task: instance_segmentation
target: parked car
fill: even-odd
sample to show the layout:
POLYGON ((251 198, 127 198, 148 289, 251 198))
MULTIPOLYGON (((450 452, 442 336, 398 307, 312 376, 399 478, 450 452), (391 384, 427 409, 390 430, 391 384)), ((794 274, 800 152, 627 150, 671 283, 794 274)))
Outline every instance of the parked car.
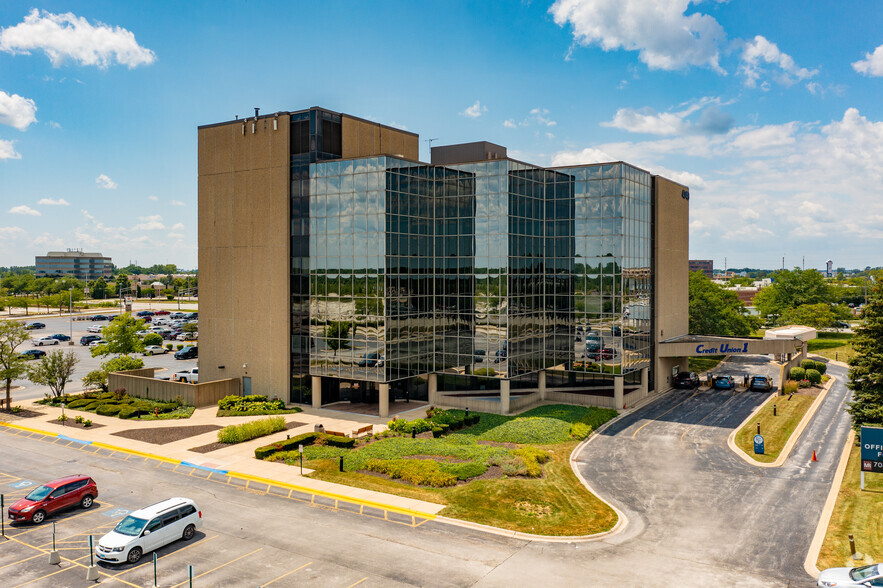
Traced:
POLYGON ((162 336, 164 340, 176 340, 177 336, 183 331, 179 328, 176 329, 172 329, 164 332, 163 331, 162 336))
POLYGON ((377 364, 380 357, 380 354, 376 352, 371 352, 373 353, 363 354, 357 364, 358 367, 375 367, 377 364))
POLYGON ((8 509, 8 518, 15 522, 31 522, 38 525, 43 522, 47 516, 61 510, 78 506, 87 509, 91 507, 98 495, 97 483, 90 477, 83 475, 74 475, 57 479, 42 485, 31 491, 28 495, 12 504, 8 509))
POLYGON ((184 318, 189 319, 198 319, 198 312, 193 312, 185 314, 184 318))
POLYGON ((883 564, 873 564, 854 568, 844 567, 830 568, 820 572, 817 582, 817 586, 826 588, 833 587, 858 587, 883 586, 883 564))
POLYGON ((87 328, 87 332, 92 333, 101 333, 104 327, 101 325, 95 324, 93 324, 88 327, 87 328))
POLYGON ((146 330, 141 330, 136 332, 136 336, 143 337, 149 334, 153 334, 153 331, 144 329, 146 330))
POLYGON ((718 375, 713 377, 713 387, 716 389, 735 389, 735 380, 733 376, 723 375, 718 375))
POLYGON ((94 349, 94 348, 107 343, 107 341, 106 340, 102 338, 98 338, 90 343, 88 345, 90 349, 94 349))
POLYGON ((158 310, 154 312, 154 315, 159 315, 157 316, 166 315, 170 315, 170 311, 164 310, 158 310))
POLYGON ((24 328, 28 330, 33 330, 45 328, 46 325, 44 323, 36 322, 26 324, 24 328))
POLYGON ((36 346, 51 345, 59 345, 59 340, 51 336, 46 336, 35 340, 33 344, 36 346))
POLYGON ((151 346, 146 346, 143 352, 143 355, 150 355, 150 356, 158 354, 165 354, 169 350, 159 345, 149 345, 151 346))
POLYGON ((109 320, 110 317, 109 317, 105 315, 98 314, 91 317, 90 320, 95 321, 104 321, 109 320))
POLYGON ((692 389, 698 387, 700 383, 699 375, 694 372, 679 372, 673 379, 672 383, 675 388, 692 389))
POLYGON ((168 316, 173 319, 182 319, 185 315, 185 313, 181 312, 173 312, 168 316))
POLYGON ((842 329, 846 329, 851 328, 849 324, 843 321, 835 321, 833 325, 835 328, 842 329))
POLYGON ((136 316, 141 317, 146 317, 151 316, 151 317, 155 314, 153 311, 147 310, 143 310, 138 312, 136 316))
POLYGON ((198 333, 194 331, 189 333, 187 332, 181 332, 176 335, 175 339, 181 341, 190 341, 198 339, 198 333))
POLYGON ((84 346, 90 345, 93 342, 102 339, 99 335, 85 335, 80 338, 80 344, 84 346))
POLYGON ((175 359, 189 359, 198 357, 198 350, 197 346, 187 346, 182 349, 176 352, 174 356, 175 359))
POLYGON ((188 540, 193 539, 196 529, 202 526, 202 513, 191 499, 184 498, 170 498, 130 513, 110 532, 105 535, 99 540, 96 555, 100 560, 110 563, 119 563, 126 562, 134 564, 140 560, 144 553, 149 553, 179 539, 188 540))
POLYGON ((51 337, 58 340, 59 341, 65 342, 70 340, 70 338, 68 335, 60 334, 54 334, 49 336, 51 337))
POLYGON ((587 350, 585 355, 587 359, 591 359, 596 360, 600 359, 609 360, 613 359, 615 355, 615 350, 611 348, 607 347, 598 348, 591 350, 587 350))
POLYGON ((23 359, 28 360, 35 359, 39 359, 46 356, 46 352, 42 350, 38 349, 28 349, 21 353, 20 356, 23 359))
POLYGON ((769 377, 762 375, 755 375, 750 378, 748 389, 754 391, 760 391, 767 392, 772 390, 772 381, 769 377))
POLYGON ((184 370, 174 373, 171 378, 172 381, 175 381, 187 383, 198 383, 198 368, 192 368, 188 370, 184 370))

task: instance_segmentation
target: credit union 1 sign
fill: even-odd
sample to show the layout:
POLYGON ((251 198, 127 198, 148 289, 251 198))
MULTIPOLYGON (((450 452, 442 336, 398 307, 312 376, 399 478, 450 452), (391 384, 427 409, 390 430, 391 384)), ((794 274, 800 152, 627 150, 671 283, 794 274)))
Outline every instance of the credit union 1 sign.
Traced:
POLYGON ((883 473, 883 428, 861 426, 861 471, 883 473))
POLYGON ((725 342, 717 346, 708 346, 705 344, 700 344, 696 346, 696 354, 711 354, 713 355, 731 353, 748 353, 748 341, 731 347, 730 343, 725 342))

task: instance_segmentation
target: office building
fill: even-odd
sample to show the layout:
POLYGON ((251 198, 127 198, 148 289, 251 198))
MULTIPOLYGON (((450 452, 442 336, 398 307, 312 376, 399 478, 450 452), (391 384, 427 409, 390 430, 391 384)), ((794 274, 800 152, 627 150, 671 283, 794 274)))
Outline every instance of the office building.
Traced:
POLYGON ((689 262, 689 272, 701 271, 708 279, 713 279, 714 275, 713 268, 713 260, 694 260, 690 259, 689 262))
POLYGON ((91 281, 102 277, 106 280, 111 279, 113 267, 111 258, 96 252, 84 252, 78 249, 68 249, 62 252, 49 252, 44 256, 35 256, 35 271, 36 277, 71 277, 84 281, 91 281))
POLYGON ((658 342, 688 333, 688 188, 623 162, 544 168, 508 158, 505 147, 486 142, 432 148, 430 164, 418 161, 418 135, 316 107, 203 126, 199 130, 200 372, 205 380, 240 376, 244 393, 260 393, 321 407, 341 401, 375 404, 384 416, 391 401, 404 398, 506 413, 542 399, 619 407, 666 388, 679 358, 658 356, 658 342))

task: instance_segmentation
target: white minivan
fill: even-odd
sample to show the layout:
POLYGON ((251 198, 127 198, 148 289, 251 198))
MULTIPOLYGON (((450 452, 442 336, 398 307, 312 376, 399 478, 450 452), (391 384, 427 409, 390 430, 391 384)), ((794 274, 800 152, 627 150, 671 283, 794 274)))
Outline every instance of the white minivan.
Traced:
POLYGON ((151 552, 179 539, 189 540, 194 536, 196 529, 202 526, 202 513, 191 499, 177 497, 168 499, 130 513, 110 532, 105 535, 99 540, 96 555, 100 560, 110 563, 137 563, 144 553, 151 552))

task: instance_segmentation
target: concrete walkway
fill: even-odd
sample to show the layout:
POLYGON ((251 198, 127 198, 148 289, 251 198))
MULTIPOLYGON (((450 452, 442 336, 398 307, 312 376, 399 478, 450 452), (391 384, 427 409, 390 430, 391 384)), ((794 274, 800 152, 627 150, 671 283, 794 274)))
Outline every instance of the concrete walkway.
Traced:
MULTIPOLYGON (((124 451, 148 454, 155 457, 238 474, 267 481, 296 486, 303 491, 339 495, 356 501, 376 504, 434 515, 443 509, 442 505, 328 482, 301 476, 299 467, 288 466, 282 463, 258 460, 254 456, 255 448, 314 430, 314 425, 321 424, 326 430, 348 434, 367 425, 373 425, 375 433, 386 429, 385 419, 330 410, 305 408, 304 412, 282 415, 287 422, 304 423, 291 429, 203 454, 189 450, 217 441, 217 430, 160 445, 135 440, 113 434, 125 430, 155 428, 189 427, 199 425, 217 425, 221 427, 263 418, 259 416, 216 417, 217 407, 197 408, 189 419, 145 421, 119 419, 76 410, 64 410, 70 420, 79 415, 103 426, 95 428, 82 428, 62 425, 57 419, 62 413, 61 408, 29 402, 23 404, 26 409, 44 413, 44 416, 29 418, 6 417, 5 423, 92 443, 100 443, 124 451)), ((305 467, 304 474, 313 472, 305 467)))

